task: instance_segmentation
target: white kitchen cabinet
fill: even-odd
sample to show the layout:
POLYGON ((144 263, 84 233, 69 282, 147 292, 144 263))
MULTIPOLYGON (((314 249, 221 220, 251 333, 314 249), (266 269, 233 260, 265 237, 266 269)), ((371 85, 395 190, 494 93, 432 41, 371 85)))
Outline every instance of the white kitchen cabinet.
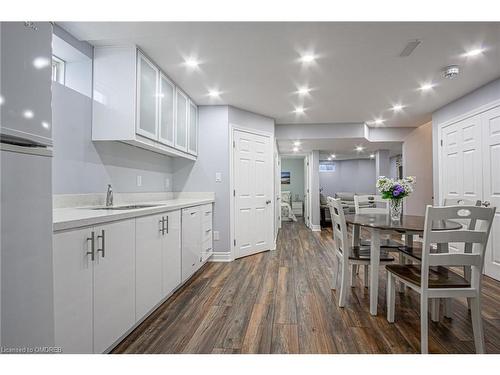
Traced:
POLYGON ((206 262, 213 252, 212 227, 212 204, 211 204, 182 209, 182 283, 188 279, 206 262))
MULTIPOLYGON (((147 57, 135 46, 100 46, 94 48, 94 67, 93 74, 94 92, 92 134, 92 141, 119 141, 156 152, 175 157, 181 157, 192 160, 196 160, 196 152, 188 153, 188 144, 190 101, 189 97, 166 76, 152 60, 147 57)), ((197 139, 197 133, 192 135, 197 139)))
POLYGON ((158 111, 159 69, 154 65, 140 52, 138 52, 137 59, 137 107, 136 111, 137 117, 136 121, 137 129, 137 133, 153 140, 158 140, 158 111))
POLYGON ((186 94, 182 92, 179 88, 176 88, 176 108, 175 115, 176 119, 175 124, 175 147, 180 150, 187 151, 188 131, 189 105, 189 99, 186 94))
POLYGON ((136 219, 136 304, 136 321, 140 320, 146 315, 164 298, 172 293, 181 284, 181 264, 180 211, 173 211, 156 215, 140 217, 136 219))
POLYGON ((55 337, 55 345, 62 348, 62 353, 93 353, 93 261, 87 252, 91 252, 93 244, 91 238, 92 229, 87 228, 65 232, 55 233, 53 237, 53 259, 54 293, 55 337))
POLYGON ((180 211, 172 211, 164 214, 165 220, 164 224, 165 226, 162 245, 162 297, 165 297, 171 294, 181 283, 181 215, 180 211))
POLYGON ((198 109, 195 103, 190 100, 189 105, 189 115, 188 138, 188 153, 193 155, 197 155, 198 151, 198 109))
POLYGON ((164 239, 163 231, 164 215, 159 215, 145 216, 136 219, 136 318, 136 322, 144 316, 162 299, 162 255, 164 239))
POLYGON ((168 146, 174 146, 175 134, 174 130, 175 118, 175 85, 162 73, 160 73, 160 79, 159 83, 160 87, 159 104, 159 141, 168 146))
POLYGON ((54 253, 53 257, 54 273, 54 289, 55 339, 56 346, 61 346, 63 353, 102 353, 116 342, 135 322, 135 220, 126 220, 97 227, 58 233, 54 234, 54 253))

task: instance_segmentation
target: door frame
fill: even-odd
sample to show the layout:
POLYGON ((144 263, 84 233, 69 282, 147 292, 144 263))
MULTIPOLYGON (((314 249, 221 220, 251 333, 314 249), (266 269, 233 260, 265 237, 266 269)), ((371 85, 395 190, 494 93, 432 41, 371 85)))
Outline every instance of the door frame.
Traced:
MULTIPOLYGON (((229 137, 230 163, 229 167, 230 205, 230 257, 230 261, 236 260, 235 231, 236 224, 234 211, 235 207, 235 196, 230 191, 234 191, 234 141, 235 143, 234 135, 235 131, 243 132, 269 138, 270 154, 272 169, 274 173, 274 148, 273 144, 274 140, 274 135, 273 133, 260 130, 250 129, 231 123, 229 125, 229 137)), ((272 196, 270 197, 271 201, 272 221, 273 231, 274 233, 275 201, 275 194, 274 177, 268 182, 272 184, 272 196)), ((273 233, 269 243, 273 244, 271 250, 276 250, 274 238, 277 236, 273 233)))

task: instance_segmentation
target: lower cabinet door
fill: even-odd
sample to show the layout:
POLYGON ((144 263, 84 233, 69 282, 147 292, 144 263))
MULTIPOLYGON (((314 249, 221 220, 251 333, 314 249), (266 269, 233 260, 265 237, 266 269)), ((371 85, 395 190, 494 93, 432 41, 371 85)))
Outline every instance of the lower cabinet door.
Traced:
POLYGON ((102 226, 95 228, 97 238, 96 243, 96 259, 94 263, 94 309, 94 353, 101 353, 105 351, 131 328, 135 322, 135 220, 127 220, 102 226))
POLYGON ((86 239, 91 237, 92 229, 88 228, 73 231, 55 233, 53 237, 53 259, 54 293, 55 341, 55 346, 60 347, 63 353, 93 353, 92 286, 93 262, 87 252, 91 250, 91 241, 86 239))
POLYGON ((166 233, 162 245, 162 296, 165 297, 171 293, 176 288, 180 285, 181 281, 181 216, 180 211, 173 211, 165 214, 166 220, 166 233))
POLYGON ((150 311, 162 298, 162 249, 165 236, 162 232, 162 220, 166 215, 157 215, 141 217, 136 219, 136 322, 150 311))
POLYGON ((194 274, 201 264, 200 258, 201 254, 201 212, 198 206, 193 208, 183 209, 182 212, 182 258, 181 262, 182 266, 182 282, 186 281, 190 276, 194 274))

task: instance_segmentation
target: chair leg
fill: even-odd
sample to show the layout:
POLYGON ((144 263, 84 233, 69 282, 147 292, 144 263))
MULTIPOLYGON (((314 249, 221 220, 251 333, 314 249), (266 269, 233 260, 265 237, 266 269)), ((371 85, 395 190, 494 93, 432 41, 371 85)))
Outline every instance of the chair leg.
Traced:
POLYGON ((421 335, 421 354, 428 354, 428 299, 426 295, 420 295, 420 313, 421 335))
MULTIPOLYGON (((400 251, 399 256, 399 264, 401 265, 405 265, 406 263, 406 261, 404 256, 400 251)), ((403 282, 399 282, 399 291, 400 293, 404 293, 405 291, 405 286, 403 282)))
POLYGON ((395 279, 393 275, 391 273, 387 272, 387 319, 389 323, 394 323, 395 309, 395 279))
POLYGON ((475 298, 470 298, 471 304, 471 314, 473 330, 476 352, 476 353, 480 354, 484 354, 485 352, 484 334, 483 330, 481 312, 481 303, 479 296, 475 298))
POLYGON ((452 316, 452 299, 450 298, 446 298, 444 301, 444 316, 448 318, 451 318, 452 316))
MULTIPOLYGON (((349 268, 348 264, 342 264, 342 270, 341 285, 340 290, 339 307, 344 307, 346 303, 346 300, 347 290, 349 287, 349 268)), ((347 260, 343 258, 342 262, 347 262, 347 260)))
POLYGON ((438 322, 439 320, 440 303, 440 299, 436 298, 432 298, 434 299, 431 299, 431 320, 434 322, 438 322))
POLYGON ((368 276, 369 267, 368 265, 364 265, 364 287, 367 288, 369 287, 369 283, 368 279, 369 275, 368 276))
POLYGON ((337 256, 334 263, 333 276, 333 289, 336 290, 337 290, 337 285, 339 269, 340 269, 339 264, 340 260, 338 256, 337 256))
MULTIPOLYGON (((468 281, 470 282, 471 278, 471 267, 467 266, 465 266, 464 269, 464 278, 468 281)), ((469 298, 467 298, 467 303, 468 309, 470 312, 471 308, 471 302, 469 298)))
POLYGON ((354 287, 356 283, 357 265, 353 264, 351 267, 351 275, 350 286, 353 287, 354 287))

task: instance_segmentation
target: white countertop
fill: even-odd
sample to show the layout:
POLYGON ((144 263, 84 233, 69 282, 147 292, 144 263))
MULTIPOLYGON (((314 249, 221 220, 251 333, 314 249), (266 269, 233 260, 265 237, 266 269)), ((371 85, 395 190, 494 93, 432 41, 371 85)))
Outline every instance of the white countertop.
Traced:
POLYGON ((142 204, 155 205, 155 207, 150 207, 137 209, 123 210, 96 210, 91 207, 79 207, 57 208, 53 209, 53 231, 58 231, 95 225, 113 221, 122 220, 136 217, 149 215, 200 205, 214 203, 214 198, 206 198, 181 198, 158 201, 135 202, 132 204, 142 204))

